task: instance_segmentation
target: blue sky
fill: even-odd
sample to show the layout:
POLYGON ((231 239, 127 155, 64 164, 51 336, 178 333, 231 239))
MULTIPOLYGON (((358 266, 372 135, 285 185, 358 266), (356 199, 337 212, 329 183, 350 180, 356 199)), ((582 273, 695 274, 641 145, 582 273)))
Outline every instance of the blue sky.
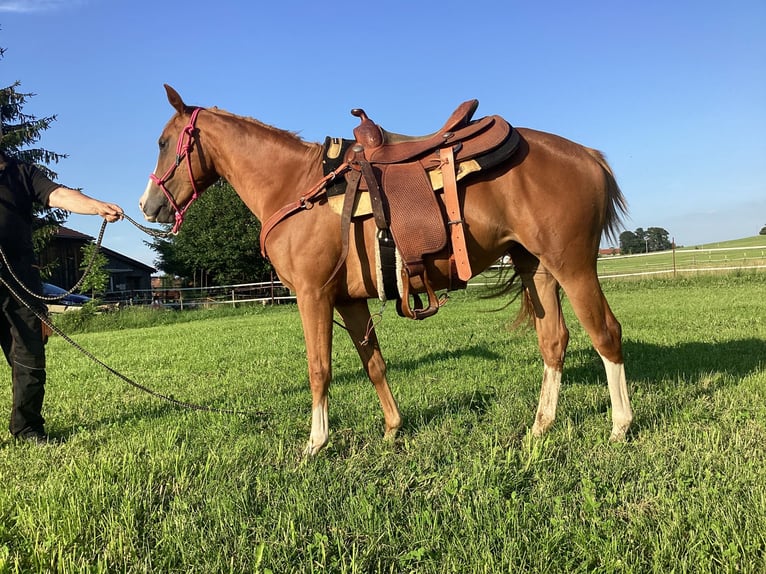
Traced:
MULTIPOLYGON (((348 137, 356 122, 348 110, 361 106, 380 124, 395 132, 424 133, 436 130, 459 103, 472 97, 481 100, 477 115, 500 114, 513 124, 552 132, 605 152, 631 207, 625 228, 664 227, 683 246, 756 235, 766 221, 766 2, 759 0, 721 2, 677 0, 543 1, 344 2, 196 0, 0 0, 0 45, 7 51, 0 63, 0 86, 19 80, 23 91, 36 93, 24 110, 39 117, 56 114, 59 120, 44 134, 41 146, 70 156, 55 167, 61 183, 82 188, 90 195, 117 202, 135 219, 142 219, 136 203, 156 162, 156 139, 172 112, 161 85, 172 84, 189 104, 220 107, 300 134, 307 141, 321 141, 327 135, 348 137)), ((152 265, 156 256, 143 242, 148 238, 125 221, 108 226, 104 245, 152 265)), ((95 236, 101 223, 97 217, 72 216, 67 225, 95 236)))

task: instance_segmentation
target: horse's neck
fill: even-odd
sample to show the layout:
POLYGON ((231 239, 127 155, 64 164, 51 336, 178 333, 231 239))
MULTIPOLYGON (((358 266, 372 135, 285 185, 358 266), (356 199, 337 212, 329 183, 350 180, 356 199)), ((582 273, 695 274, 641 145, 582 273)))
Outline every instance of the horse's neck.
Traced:
POLYGON ((286 204, 294 201, 322 178, 322 147, 318 144, 304 142, 292 134, 255 121, 235 116, 216 114, 218 128, 214 132, 215 166, 219 175, 228 181, 259 220, 263 221, 286 204))

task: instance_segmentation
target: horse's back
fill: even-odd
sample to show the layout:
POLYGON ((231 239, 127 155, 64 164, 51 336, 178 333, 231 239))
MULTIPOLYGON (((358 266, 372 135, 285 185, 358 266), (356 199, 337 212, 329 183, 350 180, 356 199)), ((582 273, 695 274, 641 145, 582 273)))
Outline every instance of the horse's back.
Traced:
POLYGON ((624 200, 614 180, 611 170, 600 152, 557 135, 527 128, 517 128, 522 138, 517 154, 503 166, 466 184, 465 215, 475 242, 474 249, 485 250, 489 259, 505 244, 519 243, 536 256, 550 258, 566 252, 579 259, 594 257, 603 231, 610 231, 624 208, 624 200))

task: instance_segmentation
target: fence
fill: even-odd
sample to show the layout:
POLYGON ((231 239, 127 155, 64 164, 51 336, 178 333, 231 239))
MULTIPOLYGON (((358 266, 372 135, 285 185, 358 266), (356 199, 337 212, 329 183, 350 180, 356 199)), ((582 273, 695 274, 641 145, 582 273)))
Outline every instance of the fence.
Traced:
POLYGON ((104 301, 129 305, 146 305, 174 309, 185 309, 223 305, 231 305, 259 303, 264 305, 294 302, 295 298, 285 286, 277 280, 272 281, 208 287, 179 287, 157 288, 149 290, 137 290, 129 292, 115 292, 109 293, 104 297, 104 301))
MULTIPOLYGON (((632 277, 669 275, 710 272, 727 272, 741 270, 766 270, 766 245, 756 245, 754 246, 698 249, 687 249, 631 255, 609 255, 598 258, 598 274, 601 279, 632 277)), ((499 264, 493 266, 486 272, 471 280, 468 287, 487 287, 497 286, 497 281, 493 281, 494 277, 506 264, 499 264)))
MULTIPOLYGON (((766 245, 758 246, 700 249, 689 249, 623 256, 606 256, 598 258, 598 273, 600 278, 615 278, 690 273, 761 269, 766 269, 766 245)), ((176 309, 230 305, 234 306, 247 303, 277 304, 295 301, 295 296, 278 280, 264 282, 208 287, 175 287, 110 293, 105 296, 105 302, 118 302, 123 304, 150 305, 176 309)), ((475 287, 495 285, 483 274, 473 279, 468 286, 475 287)), ((499 264, 489 269, 490 273, 501 269, 499 264)))
POLYGON ((756 245, 752 246, 691 249, 683 249, 643 254, 620 256, 607 256, 598 258, 598 273, 600 278, 612 278, 655 275, 674 275, 680 273, 716 272, 766 268, 766 246, 756 245))

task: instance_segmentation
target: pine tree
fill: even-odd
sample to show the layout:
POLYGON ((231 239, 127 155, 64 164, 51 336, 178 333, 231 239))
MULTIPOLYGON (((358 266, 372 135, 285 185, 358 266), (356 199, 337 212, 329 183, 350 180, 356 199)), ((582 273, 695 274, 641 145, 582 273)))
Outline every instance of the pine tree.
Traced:
MULTIPOLYGON (((49 164, 54 164, 68 156, 37 147, 33 147, 40 139, 44 131, 48 129, 56 119, 56 115, 40 118, 23 113, 24 104, 36 94, 20 92, 21 81, 14 81, 10 86, 0 88, 0 119, 2 127, 2 137, 0 137, 0 150, 7 156, 36 165, 52 179, 56 179, 56 173, 50 169, 49 164)), ((35 219, 33 239, 36 251, 40 251, 50 239, 59 225, 63 224, 69 214, 65 211, 56 209, 48 209, 38 204, 35 208, 35 219)), ((4 57, 5 49, 0 47, 0 61, 4 57)))

